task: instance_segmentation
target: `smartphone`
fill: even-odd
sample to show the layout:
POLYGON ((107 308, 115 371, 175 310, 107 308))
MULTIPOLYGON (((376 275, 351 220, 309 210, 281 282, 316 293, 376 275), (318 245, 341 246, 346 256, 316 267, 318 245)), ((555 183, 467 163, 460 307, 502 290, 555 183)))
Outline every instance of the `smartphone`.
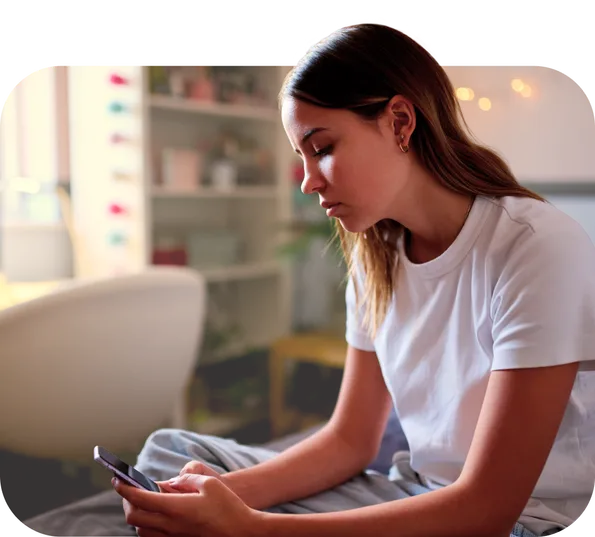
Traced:
POLYGON ((97 445, 94 449, 94 460, 98 463, 114 473, 116 476, 132 486, 154 492, 161 492, 159 487, 155 482, 148 478, 132 466, 124 462, 104 448, 97 445))

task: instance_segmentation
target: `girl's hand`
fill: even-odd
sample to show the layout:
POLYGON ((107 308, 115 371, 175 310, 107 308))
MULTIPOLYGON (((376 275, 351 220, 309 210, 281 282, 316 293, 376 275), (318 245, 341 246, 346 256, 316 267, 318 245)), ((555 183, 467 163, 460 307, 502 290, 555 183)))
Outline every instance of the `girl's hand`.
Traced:
POLYGON ((113 479, 114 489, 123 497, 123 505, 127 523, 137 528, 137 532, 140 537, 163 537, 169 535, 176 535, 208 537, 248 537, 261 534, 262 513, 251 509, 236 495, 217 478, 198 474, 186 474, 180 478, 183 482, 184 493, 173 492, 164 494, 142 490, 124 483, 117 479, 113 479))
POLYGON ((191 474, 210 476, 223 481, 220 474, 204 463, 197 461, 191 461, 184 466, 180 472, 179 475, 167 481, 160 481, 156 482, 162 491, 167 493, 178 492, 196 492, 191 482, 190 487, 186 486, 185 479, 179 479, 183 476, 191 474))
POLYGON ((191 461, 184 466, 180 472, 178 476, 182 476, 186 474, 195 474, 211 476, 216 478, 220 478, 220 474, 213 469, 209 466, 201 462, 197 461, 191 461))

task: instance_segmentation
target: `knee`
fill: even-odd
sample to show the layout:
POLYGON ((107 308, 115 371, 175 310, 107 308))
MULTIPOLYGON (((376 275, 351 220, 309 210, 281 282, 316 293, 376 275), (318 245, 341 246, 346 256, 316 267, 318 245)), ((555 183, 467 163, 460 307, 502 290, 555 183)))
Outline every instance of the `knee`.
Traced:
POLYGON ((169 428, 163 428, 155 431, 150 434, 147 438, 145 442, 145 446, 151 446, 165 448, 171 447, 174 442, 175 437, 179 435, 181 431, 177 429, 169 428))
POLYGON ((156 450, 161 451, 165 451, 186 454, 196 445, 203 445, 209 443, 207 437, 198 433, 181 429, 169 428, 163 428, 157 430, 150 434, 145 442, 144 450, 148 450, 152 452, 156 450))

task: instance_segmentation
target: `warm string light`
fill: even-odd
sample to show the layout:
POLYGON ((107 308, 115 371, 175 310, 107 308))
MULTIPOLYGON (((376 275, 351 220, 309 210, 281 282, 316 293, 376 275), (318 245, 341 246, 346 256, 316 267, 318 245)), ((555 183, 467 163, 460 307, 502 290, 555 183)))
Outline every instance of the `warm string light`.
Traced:
POLYGON ((478 100, 478 105, 480 109, 484 111, 488 111, 491 109, 492 105, 490 99, 485 97, 483 97, 478 100))
MULTIPOLYGON (((471 101, 475 98, 475 93, 472 88, 464 87, 458 87, 455 92, 457 98, 462 101, 471 101)), ((478 105, 481 110, 486 111, 490 110, 491 106, 491 100, 485 97, 483 97, 478 100, 478 105)))
POLYGON ((518 79, 513 79, 511 82, 511 86, 513 90, 517 92, 521 92, 523 90, 524 86, 524 84, 522 80, 518 79))
MULTIPOLYGON (((515 92, 520 94, 523 98, 530 98, 533 94, 533 90, 530 85, 525 82, 522 79, 516 78, 511 80, 510 86, 515 92)), ((461 101, 470 101, 474 100, 475 96, 473 89, 466 87, 458 87, 455 92, 457 99, 461 101)), ((477 100, 478 107, 483 111, 489 111, 492 107, 492 103, 490 99, 486 97, 482 97, 477 100)))
POLYGON ((522 97, 529 98, 532 94, 532 89, 530 86, 520 79, 513 79, 511 82, 511 86, 514 91, 521 94, 522 97))
POLYGON ((465 101, 469 101, 473 100, 474 96, 474 91, 470 88, 464 87, 460 87, 456 89, 456 95, 459 100, 465 101))

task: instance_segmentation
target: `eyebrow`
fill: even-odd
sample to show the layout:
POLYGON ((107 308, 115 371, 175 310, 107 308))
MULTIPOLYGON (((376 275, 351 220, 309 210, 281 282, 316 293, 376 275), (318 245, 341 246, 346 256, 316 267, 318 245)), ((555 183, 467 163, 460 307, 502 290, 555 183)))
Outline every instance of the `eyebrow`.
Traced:
MULTIPOLYGON (((301 144, 303 144, 312 136, 318 132, 328 130, 328 128, 321 127, 317 127, 309 130, 305 133, 301 140, 301 144)), ((296 147, 294 150, 296 153, 301 154, 299 150, 296 147)))
POLYGON ((317 127, 311 129, 306 132, 301 141, 302 144, 306 142, 311 136, 318 132, 327 130, 329 129, 321 127, 317 127))

